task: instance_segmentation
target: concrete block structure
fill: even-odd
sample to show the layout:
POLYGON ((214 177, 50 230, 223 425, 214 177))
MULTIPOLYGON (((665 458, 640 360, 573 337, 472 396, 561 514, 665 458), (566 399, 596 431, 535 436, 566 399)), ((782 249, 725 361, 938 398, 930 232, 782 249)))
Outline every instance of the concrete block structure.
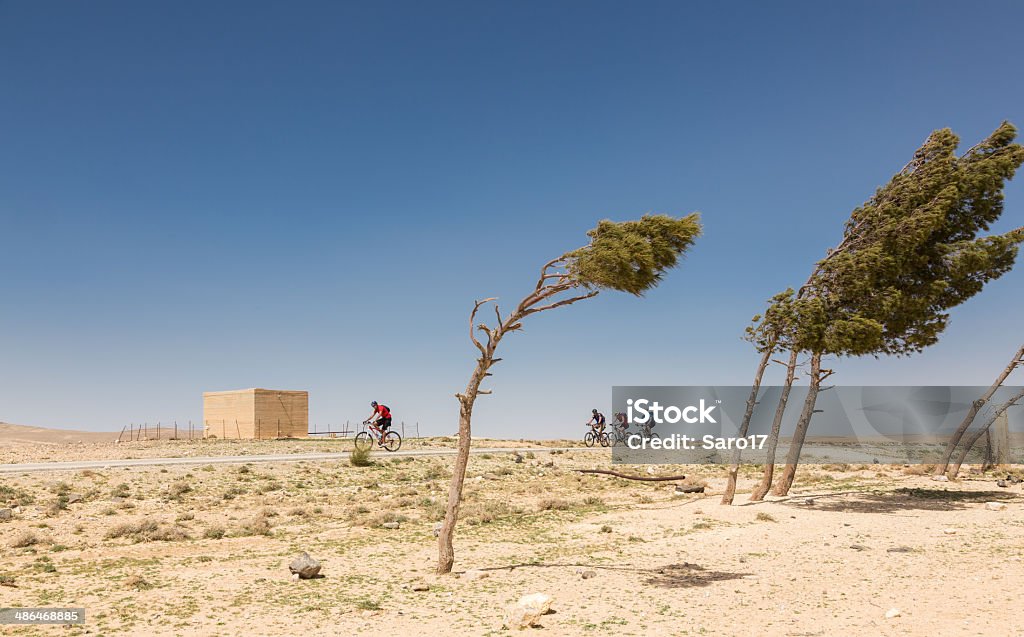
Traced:
POLYGON ((243 390, 208 392, 203 393, 204 437, 214 437, 222 439, 251 439, 304 438, 308 436, 308 392, 252 388, 243 390))

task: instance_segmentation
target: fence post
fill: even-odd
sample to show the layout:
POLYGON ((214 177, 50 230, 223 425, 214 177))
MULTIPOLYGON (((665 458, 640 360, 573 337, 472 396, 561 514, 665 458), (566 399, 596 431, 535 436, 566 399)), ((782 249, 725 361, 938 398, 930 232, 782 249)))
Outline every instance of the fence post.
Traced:
POLYGON ((281 435, 280 426, 280 419, 278 419, 277 422, 277 439, 280 439, 281 435))

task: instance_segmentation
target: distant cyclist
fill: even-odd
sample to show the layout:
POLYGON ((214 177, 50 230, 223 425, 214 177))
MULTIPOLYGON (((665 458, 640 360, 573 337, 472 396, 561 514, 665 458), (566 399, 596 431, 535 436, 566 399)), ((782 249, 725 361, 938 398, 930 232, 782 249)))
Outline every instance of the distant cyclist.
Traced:
POLYGON ((372 424, 376 423, 382 432, 386 432, 390 427, 392 423, 392 414, 390 410, 386 405, 380 404, 376 401, 372 401, 371 406, 373 410, 370 417, 363 423, 368 424, 372 424))
POLYGON ((612 426, 621 432, 625 432, 629 427, 626 414, 622 412, 618 412, 614 415, 615 421, 612 426))
POLYGON ((606 419, 604 415, 600 413, 597 409, 593 409, 591 419, 586 424, 598 432, 603 433, 606 423, 606 419))

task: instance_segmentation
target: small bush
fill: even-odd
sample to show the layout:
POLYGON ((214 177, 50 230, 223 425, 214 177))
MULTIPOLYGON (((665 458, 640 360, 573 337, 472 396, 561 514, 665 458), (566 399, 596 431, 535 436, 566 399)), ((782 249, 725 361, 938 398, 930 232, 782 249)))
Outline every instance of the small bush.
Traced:
POLYGON ((207 539, 220 539, 226 536, 226 530, 222 525, 216 524, 208 527, 204 530, 203 537, 207 539))
POLYGON ((765 512, 759 512, 756 517, 756 521, 771 522, 775 522, 777 521, 774 517, 769 514, 765 512))
POLYGON ((186 512, 177 516, 176 521, 179 522, 183 522, 190 521, 194 520, 195 516, 193 512, 186 512))
POLYGON ((25 506, 34 502, 34 497, 24 490, 0 484, 0 503, 7 502, 17 506, 25 506))
POLYGON ((538 503, 538 511, 567 510, 571 508, 571 503, 566 500, 558 498, 545 498, 538 503))
POLYGON ((136 574, 130 576, 125 580, 124 585, 128 588, 140 591, 152 589, 154 586, 141 575, 136 574))
POLYGON ((180 500, 182 496, 192 491, 192 487, 185 481, 176 481, 169 486, 168 495, 171 500, 180 500))
POLYGON ((361 448, 355 447, 350 453, 349 459, 351 466, 360 467, 372 466, 373 462, 371 458, 372 452, 372 447, 361 448))
POLYGON ((263 512, 239 523, 234 534, 237 536, 267 536, 271 534, 271 524, 267 517, 263 512))
POLYGON ((174 525, 162 525, 151 519, 145 519, 137 521, 122 523, 107 530, 104 536, 106 539, 129 538, 137 542, 160 541, 181 541, 191 538, 184 528, 174 525))
POLYGON ((31 531, 24 531, 13 539, 10 543, 11 548, 24 548, 39 544, 39 538, 31 531))

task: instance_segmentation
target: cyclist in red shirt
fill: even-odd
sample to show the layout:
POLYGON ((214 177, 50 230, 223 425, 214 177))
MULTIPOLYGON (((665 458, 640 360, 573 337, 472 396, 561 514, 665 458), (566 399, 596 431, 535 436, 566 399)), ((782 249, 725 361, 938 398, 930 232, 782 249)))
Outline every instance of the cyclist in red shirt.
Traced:
POLYGON ((380 404, 376 401, 372 401, 371 406, 373 410, 370 417, 365 421, 366 425, 376 422, 382 432, 386 432, 390 427, 392 423, 392 415, 390 410, 386 405, 380 404))

